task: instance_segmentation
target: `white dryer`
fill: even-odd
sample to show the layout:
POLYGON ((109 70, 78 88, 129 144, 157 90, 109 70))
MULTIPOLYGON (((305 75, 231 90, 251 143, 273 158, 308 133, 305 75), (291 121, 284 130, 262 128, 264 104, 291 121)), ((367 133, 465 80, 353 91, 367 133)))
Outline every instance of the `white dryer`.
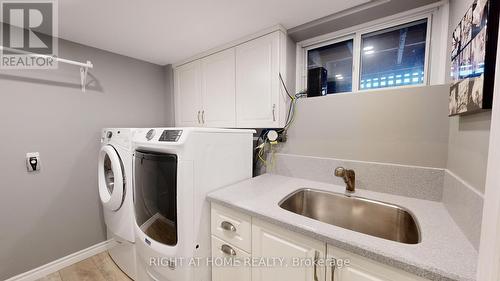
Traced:
POLYGON ((252 143, 254 130, 243 130, 200 128, 157 128, 137 130, 133 140, 134 150, 134 207, 136 223, 135 227, 138 265, 138 277, 140 281, 154 280, 159 281, 211 281, 211 266, 205 266, 205 258, 209 258, 211 254, 210 223, 210 206, 206 198, 206 194, 218 188, 250 178, 252 174, 252 143), (201 261, 199 265, 187 264, 190 258, 201 261))
POLYGON ((136 280, 136 255, 135 246, 133 200, 132 162, 133 153, 131 140, 135 129, 127 128, 112 128, 110 129, 103 129, 101 137, 101 148, 99 153, 98 168, 98 177, 99 193, 103 208, 104 217, 107 228, 107 233, 108 239, 114 239, 118 244, 109 250, 110 256, 119 267, 131 278, 136 280))

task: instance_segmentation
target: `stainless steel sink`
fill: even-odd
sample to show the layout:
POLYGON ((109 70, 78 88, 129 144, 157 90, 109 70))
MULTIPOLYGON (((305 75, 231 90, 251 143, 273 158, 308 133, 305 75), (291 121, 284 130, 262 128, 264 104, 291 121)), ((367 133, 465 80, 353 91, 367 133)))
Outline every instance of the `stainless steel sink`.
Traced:
POLYGON ((300 189, 284 198, 279 204, 280 207, 291 212, 317 220, 326 223, 381 238, 408 244, 417 244, 421 241, 418 223, 414 216, 407 210, 401 207, 391 204, 345 194, 308 189, 300 189))

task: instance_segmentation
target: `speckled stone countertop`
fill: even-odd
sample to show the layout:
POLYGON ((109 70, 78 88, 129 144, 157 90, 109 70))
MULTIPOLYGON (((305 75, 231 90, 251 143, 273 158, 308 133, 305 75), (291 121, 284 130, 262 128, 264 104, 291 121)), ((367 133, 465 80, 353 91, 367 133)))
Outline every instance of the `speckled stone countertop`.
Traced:
POLYGON ((229 186, 208 194, 208 200, 275 224, 293 231, 298 232, 343 249, 404 270, 419 276, 432 280, 448 280, 468 281, 475 280, 477 257, 477 252, 469 242, 450 216, 442 203, 358 189, 354 195, 398 205, 409 209, 416 217, 420 226, 422 242, 415 245, 399 243, 352 231, 298 215, 280 208, 278 204, 284 197, 301 188, 308 188, 343 193, 346 187, 336 185, 295 178, 269 174, 264 175, 229 186))

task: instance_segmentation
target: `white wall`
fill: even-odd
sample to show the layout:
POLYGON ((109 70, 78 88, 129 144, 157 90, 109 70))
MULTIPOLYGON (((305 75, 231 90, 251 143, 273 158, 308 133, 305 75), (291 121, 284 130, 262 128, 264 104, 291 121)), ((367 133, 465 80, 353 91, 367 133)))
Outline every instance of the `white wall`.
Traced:
POLYGON ((120 127, 165 126, 173 123, 167 113, 171 111, 170 92, 166 92, 164 67, 155 65, 96 49, 61 40, 59 44, 59 57, 82 61, 91 60, 95 67, 89 74, 90 84, 86 92, 81 92, 79 71, 77 67, 60 64, 59 70, 26 71, 0 71, 0 238, 0 281, 105 240, 105 232, 97 186, 97 159, 100 143, 100 130, 104 127, 120 127), (25 153, 34 151, 41 152, 41 173, 26 173, 25 153))

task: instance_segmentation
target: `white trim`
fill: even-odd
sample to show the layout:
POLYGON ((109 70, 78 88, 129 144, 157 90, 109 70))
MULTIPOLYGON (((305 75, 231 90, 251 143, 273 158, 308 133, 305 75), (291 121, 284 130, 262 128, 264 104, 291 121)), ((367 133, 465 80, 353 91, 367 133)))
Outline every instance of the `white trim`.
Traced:
POLYGON ((105 251, 115 246, 116 242, 113 238, 82 250, 56 260, 44 265, 21 274, 17 275, 4 281, 34 281, 38 279, 42 278, 50 274, 58 271, 66 267, 88 258, 105 251))
POLYGON ((430 69, 431 65, 430 64, 431 52, 433 52, 433 45, 432 41, 434 25, 435 12, 431 12, 427 17, 427 23, 426 40, 424 64, 424 84, 422 85, 430 85, 430 69))
MULTIPOLYGON (((500 68, 500 48, 498 48, 497 55, 494 92, 493 111, 492 111, 489 147, 488 162, 485 189, 485 199, 484 204, 480 245, 479 252, 477 281, 496 281, 500 280, 500 188, 500 177, 498 172, 500 168, 500 98, 500 68)), ((500 37, 498 43, 500 47, 500 37)))
MULTIPOLYGON (((362 34, 373 32, 427 18, 428 24, 424 72, 424 84, 411 86, 425 86, 435 84, 441 84, 445 83, 446 75, 442 75, 435 79, 433 74, 446 67, 446 60, 447 56, 442 56, 442 45, 445 44, 445 53, 447 49, 447 43, 446 39, 449 34, 442 34, 447 28, 448 23, 447 19, 448 15, 448 1, 445 0, 394 15, 372 21, 348 28, 308 39, 297 43, 296 68, 296 89, 301 91, 307 89, 307 51, 314 47, 323 46, 329 43, 345 40, 351 37, 354 38, 353 77, 352 92, 348 93, 370 91, 370 89, 359 90, 361 59, 360 40, 362 34), (440 38, 435 42, 431 42, 433 38, 440 38)), ((399 86, 381 89, 393 89, 409 86, 407 85, 399 86)))
POLYGON ((287 35, 287 30, 281 25, 276 25, 271 27, 241 38, 211 49, 193 56, 185 59, 171 65, 174 69, 180 66, 188 63, 208 56, 234 47, 242 44, 277 31, 280 31, 287 35))
POLYGON ((433 32, 430 40, 431 44, 430 63, 431 66, 429 84, 431 85, 444 84, 448 82, 450 65, 449 54, 449 15, 450 5, 448 0, 446 0, 433 15, 433 32))
MULTIPOLYGON (((359 90, 359 85, 361 78, 361 51, 362 53, 361 46, 361 33, 357 32, 354 37, 353 52, 352 78, 352 92, 358 92, 359 90)), ((307 84, 306 82, 306 86, 307 88, 307 84)))

